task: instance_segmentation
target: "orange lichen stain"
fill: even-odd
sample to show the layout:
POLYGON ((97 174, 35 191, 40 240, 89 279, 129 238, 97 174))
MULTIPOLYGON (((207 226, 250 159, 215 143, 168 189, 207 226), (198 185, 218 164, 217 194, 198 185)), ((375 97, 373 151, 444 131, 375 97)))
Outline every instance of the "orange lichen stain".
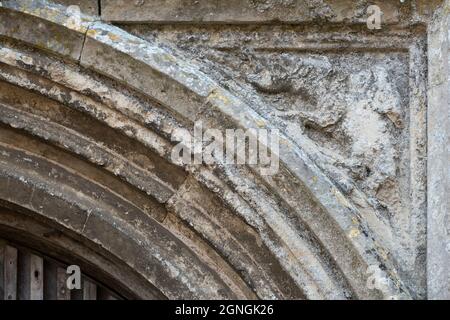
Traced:
POLYGON ((360 231, 357 229, 351 229, 348 236, 352 239, 358 237, 360 235, 360 231))

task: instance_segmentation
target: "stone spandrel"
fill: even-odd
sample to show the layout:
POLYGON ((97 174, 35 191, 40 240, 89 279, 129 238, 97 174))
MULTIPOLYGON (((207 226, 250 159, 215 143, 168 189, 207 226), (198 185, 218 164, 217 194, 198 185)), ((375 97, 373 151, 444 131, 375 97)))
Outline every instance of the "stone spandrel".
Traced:
POLYGON ((99 5, 98 7, 99 1, 97 0, 54 0, 53 2, 61 4, 68 7, 68 6, 72 6, 74 5, 79 6, 80 10, 85 14, 94 16, 99 14, 99 5))

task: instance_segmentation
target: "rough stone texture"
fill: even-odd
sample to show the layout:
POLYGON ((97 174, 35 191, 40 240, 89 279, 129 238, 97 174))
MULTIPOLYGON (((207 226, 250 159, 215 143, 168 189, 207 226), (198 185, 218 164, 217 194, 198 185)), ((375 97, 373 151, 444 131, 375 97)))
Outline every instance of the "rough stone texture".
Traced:
MULTIPOLYGON (((367 7, 367 1, 344 1, 304 0, 297 1, 293 0, 236 0, 226 1, 204 0, 200 1, 194 0, 140 0, 136 1, 118 0, 103 0, 101 4, 102 16, 106 21, 123 22, 145 22, 168 23, 176 22, 203 23, 263 23, 284 22, 293 23, 323 20, 338 22, 345 20, 365 22, 365 11, 367 7)), ((370 3, 377 4, 385 12, 384 19, 386 23, 398 22, 400 13, 399 8, 394 1, 374 1, 370 3)))
MULTIPOLYGON (((118 23, 114 26, 84 14, 78 21, 65 6, 37 0, 2 1, 0 31, 0 201, 10 212, 0 222, 6 229, 23 230, 23 225, 14 225, 7 217, 33 211, 39 221, 29 237, 42 238, 39 230, 51 228, 67 230, 86 247, 76 247, 71 254, 100 268, 108 268, 97 256, 114 256, 115 270, 109 271, 118 287, 136 297, 150 298, 375 299, 424 299, 448 297, 448 232, 441 228, 447 224, 448 203, 443 195, 448 179, 447 133, 437 135, 437 128, 448 128, 446 97, 448 93, 447 6, 429 20, 440 1, 379 1, 384 12, 383 29, 370 32, 364 24, 366 1, 245 1, 241 2, 193 1, 101 1, 101 19, 118 23), (173 134, 179 128, 193 129, 193 122, 201 120, 206 128, 264 128, 280 130, 280 170, 273 176, 261 175, 258 166, 228 165, 218 159, 215 165, 179 165, 170 158, 173 134), (430 159, 427 182, 427 110, 430 159), (372 269, 381 285, 374 289, 372 269)), ((43 247, 60 246, 65 240, 40 239, 43 247)))
POLYGON ((429 98, 428 111, 428 243, 428 298, 433 299, 450 299, 450 201, 448 195, 450 188, 450 168, 449 164, 450 154, 450 109, 449 100, 450 84, 449 61, 450 56, 449 47, 450 25, 448 16, 450 7, 447 1, 435 14, 429 30, 428 46, 429 50, 429 81, 428 94, 429 98))
POLYGON ((121 27, 150 41, 175 45, 192 59, 206 65, 203 70, 235 94, 243 97, 260 114, 274 122, 295 141, 308 151, 315 161, 362 210, 366 211, 369 220, 371 210, 375 211, 372 228, 378 228, 377 224, 387 224, 392 231, 379 227, 382 238, 393 241, 388 251, 397 251, 401 257, 400 268, 412 274, 417 286, 424 286, 425 272, 424 264, 425 240, 425 164, 423 156, 425 152, 424 91, 425 79, 424 62, 420 57, 424 49, 424 34, 422 30, 389 33, 369 34, 361 32, 356 36, 331 29, 310 27, 178 26, 133 26, 121 25, 121 27), (410 77, 419 79, 418 92, 412 94, 408 87, 410 77), (411 203, 411 192, 415 192, 415 200, 411 203), (239 47, 245 42, 245 51, 239 47))
MULTIPOLYGON (((49 49, 65 56, 69 56, 73 59, 77 59, 80 57, 84 39, 83 35, 79 33, 75 33, 70 30, 62 30, 57 26, 45 20, 37 22, 35 18, 21 12, 19 12, 5 9, 0 11, 0 16, 2 23, 0 26, 0 34, 4 37, 13 37, 17 39, 31 44, 37 47, 45 49, 49 49), (54 38, 53 34, 58 34, 58 36, 54 38)), ((35 10, 33 7, 28 10, 35 10)))

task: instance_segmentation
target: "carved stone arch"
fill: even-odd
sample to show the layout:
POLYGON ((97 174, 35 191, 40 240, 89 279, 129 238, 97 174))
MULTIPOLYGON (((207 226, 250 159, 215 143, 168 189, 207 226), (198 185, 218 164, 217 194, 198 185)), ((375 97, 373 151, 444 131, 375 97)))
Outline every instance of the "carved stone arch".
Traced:
POLYGON ((280 171, 272 176, 261 175, 259 167, 227 165, 219 162, 215 165, 181 166, 171 161, 172 136, 177 128, 192 129, 193 122, 201 120, 206 128, 277 128, 277 124, 259 114, 240 97, 221 86, 204 72, 202 66, 168 45, 144 40, 115 27, 83 15, 80 22, 74 21, 63 6, 41 1, 2 1, 0 33, 0 133, 0 199, 10 206, 19 208, 48 222, 60 232, 68 232, 96 255, 112 255, 119 265, 116 270, 106 272, 124 287, 128 281, 122 270, 132 269, 135 278, 128 289, 140 298, 289 298, 328 299, 397 297, 408 298, 414 295, 399 274, 398 257, 386 253, 394 240, 389 228, 373 209, 360 210, 313 161, 307 146, 281 132, 280 171), (366 272, 370 266, 378 266, 387 286, 378 291, 366 285, 369 276, 366 272), (135 279, 145 279, 144 285, 135 279))

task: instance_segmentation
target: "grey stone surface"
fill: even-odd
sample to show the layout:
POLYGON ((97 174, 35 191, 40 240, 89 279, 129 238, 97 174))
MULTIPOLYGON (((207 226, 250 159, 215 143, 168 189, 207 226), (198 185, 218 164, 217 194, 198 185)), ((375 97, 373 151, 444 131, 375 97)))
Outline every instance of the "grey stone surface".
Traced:
POLYGON ((450 199, 448 195, 450 188, 450 103, 449 97, 450 85, 449 60, 450 56, 449 39, 449 4, 447 0, 442 7, 436 12, 429 30, 429 82, 428 95, 429 99, 428 108, 428 254, 427 258, 428 272, 428 299, 450 299, 450 199))
POLYGON ((59 3, 67 7, 72 6, 78 6, 83 13, 94 16, 99 14, 99 6, 98 8, 99 1, 97 0, 56 0, 55 3, 59 3))
MULTIPOLYGON (((207 23, 250 23, 275 22, 300 23, 321 20, 336 22, 351 20, 356 22, 365 23, 365 11, 368 5, 368 1, 338 1, 316 0, 232 0, 226 1, 204 0, 200 1, 194 0, 140 0, 136 1, 118 0, 101 0, 102 18, 107 21, 124 22, 148 22, 163 23, 184 22, 207 23)), ((399 22, 400 6, 398 1, 372 1, 369 3, 379 5, 385 13, 383 22, 390 23, 399 22)))
MULTIPOLYGON (((287 141, 288 149, 299 147, 318 165, 360 211, 373 232, 378 234, 388 255, 398 255, 400 269, 409 275, 410 285, 424 288, 426 279, 424 255, 426 244, 425 189, 426 179, 424 155, 426 151, 425 112, 426 62, 423 58, 425 39, 425 33, 419 29, 412 31, 380 32, 375 35, 362 33, 355 36, 315 27, 231 26, 134 26, 120 25, 125 29, 152 42, 174 44, 195 62, 204 65, 202 70, 224 87, 245 100, 251 111, 261 116, 258 121, 264 126, 276 126, 294 142, 292 146, 287 141), (245 50, 241 50, 241 43, 245 43, 245 50), (414 84, 409 79, 416 79, 414 84)), ((231 99, 223 109, 244 127, 253 125, 244 119, 256 117, 244 114, 245 107, 231 99)), ((332 203, 333 195, 325 193, 322 203, 345 226, 345 218, 339 218, 338 210, 332 203)), ((313 190, 315 184, 310 182, 317 175, 298 170, 297 175, 313 190)), ((295 171, 300 161, 298 154, 289 160, 289 169, 295 171)), ((315 188, 316 196, 321 192, 332 188, 315 188)), ((286 198, 285 190, 279 197, 286 198)), ((342 215, 349 216, 344 208, 342 215)), ((286 157, 290 152, 283 150, 286 157)))
MULTIPOLYGON (((102 20, 163 23, 113 26, 84 14, 78 20, 67 7, 36 0, 2 1, 0 54, 0 183, 4 184, 0 198, 74 233, 74 237, 99 254, 116 256, 118 266, 131 268, 149 287, 143 291, 130 278, 136 296, 177 298, 350 299, 420 299, 446 297, 448 278, 446 254, 448 202, 442 196, 448 185, 448 150, 445 146, 448 136, 437 128, 448 129, 447 106, 448 85, 447 6, 428 23, 437 2, 409 1, 403 4, 396 1, 379 2, 386 15, 381 31, 369 31, 364 25, 366 1, 252 1, 235 3, 171 1, 164 6, 158 1, 102 1, 102 20), (170 157, 175 131, 182 128, 192 131, 192 122, 199 121, 222 132, 230 128, 263 128, 280 130, 280 170, 272 176, 262 175, 259 166, 225 164, 219 158, 214 165, 179 165, 170 157), (19 18, 26 22, 23 26, 15 22, 19 18), (427 111, 429 139, 427 151, 427 111)), ((114 276, 123 283, 128 277, 118 271, 114 276)))

